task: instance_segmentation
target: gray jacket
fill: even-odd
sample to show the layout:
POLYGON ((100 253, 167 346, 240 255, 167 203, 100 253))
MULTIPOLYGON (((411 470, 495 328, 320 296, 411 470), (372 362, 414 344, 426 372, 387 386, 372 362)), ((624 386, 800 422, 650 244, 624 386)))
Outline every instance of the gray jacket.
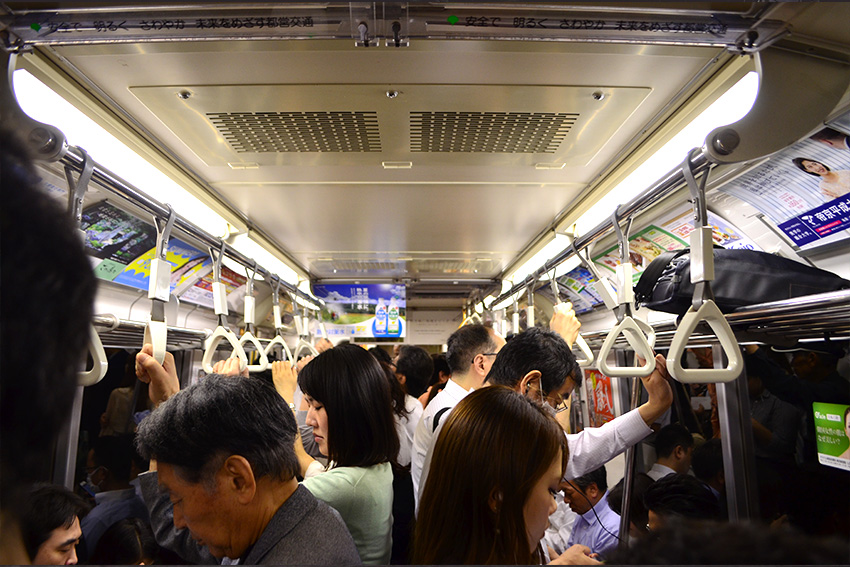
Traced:
MULTIPOLYGON (((303 486, 299 485, 295 492, 281 505, 259 538, 238 563, 245 565, 287 564, 312 565, 360 565, 361 561, 349 531, 337 511, 317 499, 303 486)), ((234 560, 226 559, 221 562, 211 555, 206 547, 200 546, 191 538, 188 529, 176 530, 173 524, 173 509, 167 495, 158 491, 158 475, 154 472, 139 475, 144 500, 148 508, 155 537, 159 545, 176 553, 186 560, 196 564, 233 564, 234 560)))

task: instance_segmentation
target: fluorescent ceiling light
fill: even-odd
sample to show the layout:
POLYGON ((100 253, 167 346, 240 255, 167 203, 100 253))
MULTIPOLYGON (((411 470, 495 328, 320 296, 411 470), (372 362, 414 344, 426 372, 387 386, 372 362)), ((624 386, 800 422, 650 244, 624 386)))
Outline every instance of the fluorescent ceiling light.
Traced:
POLYGON ((506 280, 517 282, 521 282, 529 275, 536 271, 549 260, 561 252, 570 244, 570 238, 562 234, 555 233, 551 233, 552 239, 540 250, 516 269, 507 275, 506 280))
POLYGON ((248 234, 244 233, 235 236, 231 247, 246 256, 255 260, 262 267, 278 276, 284 281, 294 286, 298 284, 298 273, 282 260, 270 252, 248 234))
POLYGON ((227 230, 227 221, 201 201, 132 150, 80 111, 25 70, 21 69, 14 72, 13 81, 16 97, 22 110, 35 120, 52 125, 60 129, 66 137, 69 145, 81 147, 89 153, 94 161, 108 169, 139 189, 143 193, 162 203, 170 204, 180 216, 214 236, 223 236, 227 230))
POLYGON ((755 101, 758 91, 758 73, 750 72, 739 81, 615 187, 602 197, 585 213, 576 221, 576 234, 585 234, 610 217, 618 204, 626 203, 643 192, 675 167, 683 162, 688 151, 693 148, 702 146, 708 134, 715 128, 736 122, 747 114, 755 101))

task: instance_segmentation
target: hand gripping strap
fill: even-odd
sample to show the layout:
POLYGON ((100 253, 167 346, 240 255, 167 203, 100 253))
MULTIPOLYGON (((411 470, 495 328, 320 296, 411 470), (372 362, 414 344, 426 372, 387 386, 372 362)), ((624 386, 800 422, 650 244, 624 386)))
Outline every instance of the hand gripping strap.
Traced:
POLYGON ((706 300, 696 312, 692 306, 684 315, 672 340, 667 359, 667 366, 671 376, 681 383, 714 383, 734 381, 741 373, 743 365, 743 359, 733 332, 726 319, 713 300, 706 300), (728 364, 726 368, 716 369, 687 369, 682 367, 682 361, 686 354, 686 347, 691 336, 697 325, 703 321, 707 322, 718 339, 728 358, 728 364))
POLYGON ((656 361, 652 347, 655 341, 655 334, 653 328, 648 324, 640 320, 636 320, 629 316, 625 316, 608 334, 598 354, 598 368, 603 374, 613 377, 647 377, 655 370, 656 361), (617 338, 622 333, 631 347, 640 357, 645 359, 644 365, 639 367, 612 367, 607 364, 607 358, 617 338))
POLYGON ((165 322, 149 320, 145 328, 144 335, 143 344, 150 343, 153 347, 153 355, 155 359, 159 364, 163 364, 165 358, 167 339, 167 328, 165 322))
POLYGON ((223 339, 227 340, 233 348, 233 353, 241 360, 240 371, 247 367, 247 356, 234 333, 228 329, 222 326, 218 326, 209 338, 202 362, 202 368, 208 374, 214 373, 211 362, 219 342, 223 339))

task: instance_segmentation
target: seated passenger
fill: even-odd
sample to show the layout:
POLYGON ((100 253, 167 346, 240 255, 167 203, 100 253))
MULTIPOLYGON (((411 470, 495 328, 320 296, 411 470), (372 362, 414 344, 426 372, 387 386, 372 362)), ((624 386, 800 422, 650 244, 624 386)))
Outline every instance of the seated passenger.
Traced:
MULTIPOLYGON (((630 504, 630 511, 629 537, 634 538, 645 537, 648 533, 647 525, 648 521, 648 513, 644 505, 643 498, 645 490, 654 482, 646 473, 637 473, 634 477, 632 488, 630 504)), ((622 517, 622 511, 625 479, 622 479, 610 489, 607 497, 608 505, 618 516, 622 517)))
POLYGON ((216 563, 225 558, 238 559, 240 564, 359 564, 359 556, 349 533, 337 512, 316 498, 294 478, 300 469, 293 447, 297 429, 291 410, 267 383, 255 378, 237 378, 214 374, 180 392, 173 357, 168 352, 163 366, 153 358, 151 345, 147 344, 137 356, 137 376, 150 384, 149 392, 152 401, 160 406, 138 426, 137 445, 142 456, 151 460, 151 472, 140 475, 142 489, 159 545, 176 552, 184 559, 196 563, 216 563))
MULTIPOLYGON (((549 514, 555 509, 554 495, 557 491, 568 460, 567 444, 560 426, 542 407, 507 388, 496 386, 478 390, 465 397, 453 410, 441 428, 433 453, 432 469, 423 490, 415 532, 413 562, 417 564, 540 564, 544 556, 540 541, 546 528, 549 514)), ((578 546, 565 552, 590 564, 589 550, 578 546)))
POLYGON ((21 533, 26 550, 33 564, 38 565, 70 565, 77 564, 76 548, 81 538, 80 520, 88 512, 89 507, 83 499, 61 486, 45 484, 35 485, 29 494, 20 523, 21 533))
POLYGON ((607 474, 605 467, 601 466, 597 469, 579 477, 567 480, 561 484, 564 494, 564 500, 575 513, 579 515, 573 526, 568 545, 580 544, 589 548, 592 552, 604 557, 610 551, 616 547, 619 539, 620 517, 608 505, 607 474))
POLYGON ((128 518, 116 522, 104 532, 89 559, 89 565, 151 565, 158 561, 160 549, 155 539, 150 526, 144 521, 138 518, 128 518))
POLYGON ((130 485, 130 474, 134 452, 133 435, 107 436, 96 438, 87 456, 87 476, 89 483, 98 490, 94 496, 96 504, 81 523, 83 541, 79 554, 82 561, 89 562, 89 556, 96 547, 101 536, 113 523, 128 518, 140 518, 148 522, 148 514, 145 505, 137 495, 134 487, 130 485))
POLYGON ((658 480, 670 474, 687 474, 690 468, 694 447, 694 440, 692 434, 682 424, 674 423, 661 428, 656 434, 655 439, 656 461, 646 474, 654 480, 658 480))
MULTIPOLYGON (((323 467, 305 452, 298 440, 296 448, 304 486, 318 498, 337 510, 349 528, 362 561, 367 564, 389 564, 392 541, 393 476, 391 463, 395 462, 400 446, 396 431, 389 383, 380 363, 370 354, 356 345, 342 345, 320 354, 298 373, 297 381, 309 406, 305 422, 313 428, 313 436, 320 449, 329 459, 328 468, 323 467)), ((291 401, 295 388, 294 374, 284 366, 279 370, 289 375, 278 383, 283 385, 279 391, 284 400, 291 401)))
POLYGON ((672 474, 661 479, 648 487, 644 494, 644 505, 648 512, 648 519, 647 528, 653 532, 663 527, 682 519, 697 520, 718 520, 720 516, 720 506, 717 500, 707 486, 693 476, 679 474, 672 474))

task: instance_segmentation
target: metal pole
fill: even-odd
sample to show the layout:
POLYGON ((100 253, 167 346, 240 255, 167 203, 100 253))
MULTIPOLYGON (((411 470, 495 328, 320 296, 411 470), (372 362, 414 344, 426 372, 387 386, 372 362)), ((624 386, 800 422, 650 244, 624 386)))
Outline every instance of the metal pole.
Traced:
POLYGON ((70 416, 63 426, 57 438, 57 445, 54 460, 53 483, 65 486, 68 489, 73 491, 73 484, 75 479, 77 451, 78 447, 84 388, 78 385, 75 392, 70 416))
MULTIPOLYGON (((619 546, 622 550, 628 547, 631 518, 631 502, 633 491, 639 447, 633 444, 625 451, 625 467, 623 483, 624 487, 621 508, 619 539, 619 546)), ((641 393, 641 386, 639 378, 631 378, 630 386, 631 390, 630 395, 629 411, 639 406, 641 393)), ((618 366, 624 367, 630 364, 627 362, 628 352, 622 349, 617 349, 616 353, 618 366)), ((621 397, 625 398, 626 394, 621 387, 621 397)))
MULTIPOLYGON (((716 384, 719 415, 727 503, 730 522, 745 522, 758 516, 757 482, 755 472, 754 446, 751 423, 749 401, 746 382, 746 368, 735 381, 716 384)), ((712 349, 715 367, 723 367, 725 363, 721 346, 713 344, 712 349)))

